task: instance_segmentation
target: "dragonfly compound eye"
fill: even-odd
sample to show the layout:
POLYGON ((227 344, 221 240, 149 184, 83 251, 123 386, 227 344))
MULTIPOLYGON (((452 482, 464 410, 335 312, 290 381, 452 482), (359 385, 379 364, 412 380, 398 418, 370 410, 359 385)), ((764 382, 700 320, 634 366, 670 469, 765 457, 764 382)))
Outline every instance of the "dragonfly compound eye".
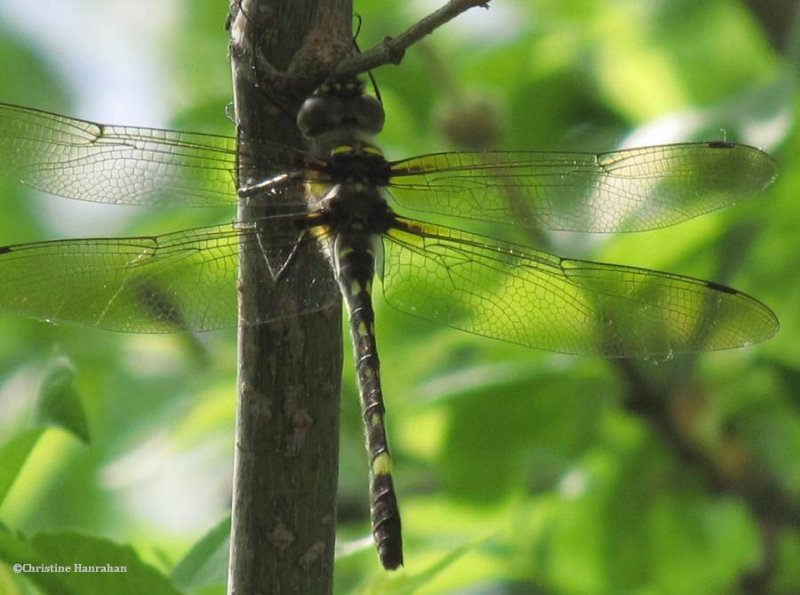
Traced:
POLYGON ((306 137, 312 138, 340 126, 344 118, 345 111, 344 102, 337 97, 325 96, 313 96, 305 100, 298 113, 297 120, 298 127, 306 137))
POLYGON ((297 123, 302 133, 309 138, 315 138, 327 132, 344 129, 355 130, 371 136, 381 132, 384 122, 384 111, 379 101, 373 97, 356 93, 351 86, 343 85, 324 86, 304 102, 298 114, 297 123))

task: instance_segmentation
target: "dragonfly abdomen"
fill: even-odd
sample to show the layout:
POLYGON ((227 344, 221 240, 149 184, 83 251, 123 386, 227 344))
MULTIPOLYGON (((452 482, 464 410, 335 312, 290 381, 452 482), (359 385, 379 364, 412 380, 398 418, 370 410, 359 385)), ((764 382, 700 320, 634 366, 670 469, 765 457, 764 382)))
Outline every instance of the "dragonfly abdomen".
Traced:
POLYGON ((370 235, 361 233, 338 234, 334 243, 335 268, 342 295, 348 310, 356 363, 356 371, 366 435, 366 446, 369 458, 370 500, 372 531, 381 562, 386 569, 394 569, 403 564, 401 522, 391 472, 391 461, 384 421, 385 410, 380 380, 380 366, 374 332, 374 312, 371 299, 371 288, 375 267, 375 259, 370 235))

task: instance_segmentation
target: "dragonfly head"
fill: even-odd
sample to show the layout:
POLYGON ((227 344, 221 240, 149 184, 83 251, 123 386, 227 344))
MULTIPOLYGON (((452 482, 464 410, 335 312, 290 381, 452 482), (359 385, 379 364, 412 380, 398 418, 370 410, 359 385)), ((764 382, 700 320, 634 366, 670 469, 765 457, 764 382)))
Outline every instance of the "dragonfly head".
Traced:
POLYGON ((308 139, 331 146, 351 143, 356 139, 368 139, 382 131, 385 118, 382 106, 375 98, 366 94, 364 83, 355 77, 346 77, 328 82, 319 87, 303 104, 298 113, 297 124, 301 131, 308 139))

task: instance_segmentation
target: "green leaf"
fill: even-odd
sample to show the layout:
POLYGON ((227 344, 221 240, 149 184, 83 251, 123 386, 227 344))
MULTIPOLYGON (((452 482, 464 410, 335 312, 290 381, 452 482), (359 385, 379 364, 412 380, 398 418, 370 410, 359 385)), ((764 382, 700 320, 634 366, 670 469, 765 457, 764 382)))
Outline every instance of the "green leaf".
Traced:
POLYGON ((0 559, 8 564, 15 573, 26 577, 49 595, 141 595, 181 595, 179 591, 159 571, 142 562, 132 547, 120 545, 105 539, 68 532, 40 534, 29 540, 0 526, 0 559))
POLYGON ((0 448, 0 461, 2 461, 2 465, 0 465, 0 505, 4 501, 14 482, 20 473, 43 432, 43 429, 32 429, 21 433, 14 437, 0 448))
MULTIPOLYGON (((142 561, 132 547, 118 544, 102 538, 68 532, 35 535, 30 542, 35 553, 47 563, 70 568, 70 571, 57 575, 67 590, 55 592, 73 593, 84 595, 180 595, 180 591, 159 571, 142 561)), ((31 577, 43 576, 39 574, 31 574, 31 577)))
POLYGON ((45 377, 40 388, 37 412, 37 419, 40 424, 61 427, 74 435, 85 443, 90 443, 90 438, 88 424, 84 408, 81 401, 80 396, 74 384, 75 378, 75 368, 69 359, 65 356, 58 356, 51 361, 45 373, 45 377))
POLYGON ((199 540, 176 566, 173 571, 171 577, 175 584, 182 588, 195 589, 202 587, 220 587, 224 590, 229 549, 229 539, 231 524, 231 517, 226 517, 199 540))
POLYGON ((407 595, 415 593, 429 585, 439 574, 447 569, 471 549, 478 545, 480 541, 456 548, 433 564, 417 573, 404 572, 399 575, 393 575, 386 573, 379 573, 375 578, 362 592, 366 594, 383 595, 407 595))
POLYGON ((576 370, 569 379, 542 372, 535 387, 526 377, 488 383, 484 386, 467 387, 459 397, 451 399, 449 427, 444 436, 441 466, 446 484, 453 492, 482 505, 500 502, 513 491, 527 485, 549 485, 569 462, 569 458, 590 444, 604 404, 593 392, 600 384, 594 375, 583 376, 576 370), (571 387, 573 392, 568 399, 562 397, 571 387))
POLYGON ((14 534, 4 527, 0 527, 0 559, 8 565, 14 573, 25 576, 49 595, 78 595, 78 592, 71 589, 63 579, 67 575, 48 572, 27 572, 34 567, 48 565, 51 561, 47 560, 38 552, 31 545, 26 539, 18 534, 14 534))

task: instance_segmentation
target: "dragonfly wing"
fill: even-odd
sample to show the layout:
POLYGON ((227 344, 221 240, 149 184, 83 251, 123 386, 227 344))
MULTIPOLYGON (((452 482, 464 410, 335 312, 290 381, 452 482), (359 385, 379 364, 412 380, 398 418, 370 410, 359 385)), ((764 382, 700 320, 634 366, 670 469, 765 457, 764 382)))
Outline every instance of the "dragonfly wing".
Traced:
POLYGON ((538 349, 564 353, 621 357, 667 356, 674 353, 733 348, 764 340, 776 332, 778 324, 774 314, 764 305, 743 293, 715 284, 686 277, 637 268, 566 259, 449 228, 401 219, 385 235, 383 282, 386 301, 402 311, 469 332, 538 349))
MULTIPOLYGON (((235 205, 237 200, 236 170, 237 166, 237 139, 229 137, 159 129, 103 125, 19 106, 0 104, 0 171, 38 190, 69 198, 101 203, 147 205, 170 207, 235 205)), ((275 164, 275 175, 303 166, 305 154, 280 145, 243 143, 239 148, 239 159, 275 164)), ((283 186, 270 189, 272 195, 282 192, 283 186)))
MULTIPOLYGON (((47 241, 0 248, 0 309, 47 321, 76 323, 87 326, 126 332, 171 332, 189 330, 201 331, 237 326, 237 272, 239 251, 257 251, 262 267, 261 273, 277 286, 309 282, 293 274, 291 263, 276 261, 278 257, 288 259, 299 249, 314 249, 316 244, 295 230, 282 238, 270 237, 270 258, 262 251, 266 241, 254 227, 228 224, 148 237, 47 241)), ((313 279, 314 291, 304 291, 302 301, 294 304, 282 304, 281 311, 243 324, 254 324, 322 309, 336 299, 337 289, 331 273, 330 279, 313 279)))
POLYGON ((592 232, 638 231, 663 227, 727 206, 756 194, 770 184, 777 174, 775 162, 768 154, 750 146, 719 142, 705 142, 646 147, 598 154, 545 152, 474 152, 433 154, 391 163, 392 175, 389 191, 400 206, 425 212, 543 229, 592 232))

